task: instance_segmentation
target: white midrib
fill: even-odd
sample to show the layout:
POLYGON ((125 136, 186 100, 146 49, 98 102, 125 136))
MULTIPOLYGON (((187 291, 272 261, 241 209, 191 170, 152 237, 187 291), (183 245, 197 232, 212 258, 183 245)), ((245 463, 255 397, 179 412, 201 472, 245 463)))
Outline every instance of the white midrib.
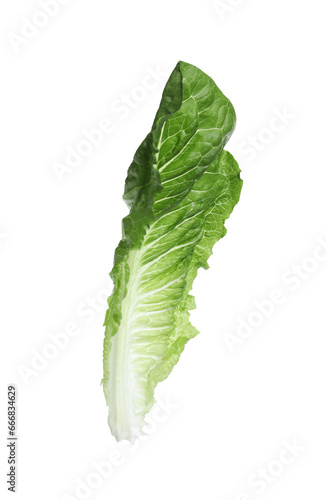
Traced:
POLYGON ((130 346, 132 338, 132 323, 136 302, 138 286, 141 280, 140 260, 141 250, 133 250, 129 252, 128 263, 130 270, 129 281, 127 285, 127 294, 122 303, 122 317, 118 332, 114 336, 111 340, 112 344, 109 363, 110 369, 109 383, 110 399, 110 408, 109 417, 110 427, 115 430, 116 440, 126 439, 131 440, 141 434, 141 421, 136 418, 133 400, 133 389, 137 383, 133 369, 131 365, 130 346))
MULTIPOLYGON (((136 415, 133 400, 133 388, 137 387, 137 382, 133 368, 131 365, 130 346, 132 339, 132 321, 134 317, 134 310, 137 305, 138 287, 141 281, 142 270, 140 262, 143 248, 130 251, 128 257, 128 263, 130 271, 126 297, 122 300, 121 321, 118 331, 111 340, 111 347, 109 357, 109 365, 110 369, 109 382, 110 401, 109 418, 109 424, 114 433, 117 440, 126 439, 133 442, 141 433, 142 428, 145 424, 144 415, 136 415)), ((153 168, 157 168, 159 153, 166 122, 164 122, 158 141, 153 168)), ((150 229, 148 228, 144 237, 144 241, 150 229)))

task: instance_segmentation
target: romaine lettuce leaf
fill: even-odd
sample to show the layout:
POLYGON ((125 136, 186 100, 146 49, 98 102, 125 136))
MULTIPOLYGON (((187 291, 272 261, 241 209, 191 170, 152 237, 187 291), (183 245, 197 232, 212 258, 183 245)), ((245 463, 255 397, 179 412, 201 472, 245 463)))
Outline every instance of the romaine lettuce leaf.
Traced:
POLYGON ((223 149, 235 126, 235 112, 230 102, 207 75, 193 65, 179 62, 168 80, 151 131, 140 146, 129 169, 125 185, 124 199, 131 211, 123 220, 121 240, 116 250, 111 275, 115 288, 108 302, 108 310, 106 314, 103 365, 103 387, 109 410, 109 424, 113 435, 119 440, 126 439, 132 442, 140 435, 145 424, 145 416, 154 404, 154 391, 157 384, 169 375, 189 339, 199 333, 189 320, 189 310, 195 308, 194 297, 189 293, 199 268, 208 268, 207 261, 217 240, 226 235, 225 223, 239 199, 242 184, 239 167, 233 157, 223 149))

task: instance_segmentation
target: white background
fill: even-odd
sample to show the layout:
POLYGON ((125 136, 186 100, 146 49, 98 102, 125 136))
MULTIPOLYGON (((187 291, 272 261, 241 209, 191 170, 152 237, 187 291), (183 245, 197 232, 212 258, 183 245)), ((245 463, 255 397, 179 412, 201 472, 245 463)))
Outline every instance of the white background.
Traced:
POLYGON ((6 493, 7 453, 6 393, 9 382, 18 386, 18 499, 63 500, 80 498, 113 499, 170 499, 245 500, 259 498, 281 500, 325 497, 326 408, 325 403, 325 300, 326 242, 325 205, 325 6, 321 0, 226 0, 214 5, 211 0, 72 1, 60 6, 48 23, 37 0, 18 0, 1 4, 1 173, 0 192, 1 324, 1 487, 6 493), (149 130, 166 80, 179 59, 194 64, 211 76, 235 106, 239 123, 228 147, 240 163, 244 184, 241 199, 227 224, 228 235, 216 245, 208 272, 200 271, 194 290, 198 309, 191 316, 201 334, 189 343, 169 379, 158 387, 156 396, 169 407, 154 414, 148 438, 132 448, 126 443, 116 443, 107 426, 107 411, 101 387, 104 302, 112 287, 108 274, 120 235, 122 217, 128 212, 121 199, 126 172, 136 149, 149 130), (79 165, 59 178, 54 169, 55 162, 65 163, 68 147, 76 148, 86 131, 99 127, 103 118, 111 119, 112 129, 79 165), (63 349, 53 351, 49 334, 58 334, 73 322, 76 328, 63 349), (268 317, 257 316, 257 307, 278 288, 283 303, 275 305, 268 317), (22 18, 47 23, 24 42, 19 38, 26 23, 22 18), (301 450, 292 458, 288 452, 286 466, 277 461, 294 439, 301 450), (260 323, 240 342, 237 332, 242 321, 260 323), (111 462, 110 477, 94 476, 95 466, 104 461, 111 462), (267 478, 254 488, 248 481, 251 475, 257 479, 260 469, 267 469, 267 478), (124 112, 116 109, 126 97, 132 97, 124 112), (248 142, 254 136, 260 142, 248 154, 248 142), (43 362, 35 360, 43 351, 54 358, 43 362), (81 482, 92 485, 82 495, 81 482), (230 335, 239 340, 231 350, 230 335), (148 76, 156 70, 157 81, 148 76), (280 112, 291 117, 278 119, 280 112))

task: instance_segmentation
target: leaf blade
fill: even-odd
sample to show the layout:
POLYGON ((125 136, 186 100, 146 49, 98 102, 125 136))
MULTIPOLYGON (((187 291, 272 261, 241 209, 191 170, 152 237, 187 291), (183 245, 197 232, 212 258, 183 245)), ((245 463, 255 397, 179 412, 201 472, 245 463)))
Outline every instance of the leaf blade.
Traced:
POLYGON ((109 425, 116 438, 133 440, 141 434, 145 416, 153 404, 155 386, 170 373, 187 341, 198 333, 189 321, 189 310, 195 306, 189 292, 199 267, 205 267, 215 241, 224 235, 224 221, 230 214, 240 194, 239 170, 234 159, 223 149, 235 126, 235 114, 232 105, 210 78, 197 68, 186 63, 179 62, 168 81, 151 131, 136 152, 126 180, 124 198, 130 208, 130 213, 123 221, 123 237, 117 248, 111 277, 114 283, 114 291, 108 301, 109 306, 104 323, 106 327, 104 343, 103 366, 104 370, 103 387, 109 409, 109 425), (232 195, 231 180, 235 189, 232 195))

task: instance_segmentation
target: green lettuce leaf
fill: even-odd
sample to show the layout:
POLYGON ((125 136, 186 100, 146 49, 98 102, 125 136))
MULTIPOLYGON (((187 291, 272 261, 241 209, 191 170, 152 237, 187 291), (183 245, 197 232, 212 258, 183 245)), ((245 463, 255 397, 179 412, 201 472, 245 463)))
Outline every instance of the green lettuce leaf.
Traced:
POLYGON ((154 404, 154 392, 156 385, 167 377, 178 360, 186 342, 199 333, 189 320, 189 310, 196 308, 194 299, 190 292, 199 267, 208 268, 207 262, 214 244, 227 233, 224 224, 239 199, 242 184, 239 167, 230 153, 223 150, 235 127, 235 112, 230 102, 217 87, 211 78, 194 66, 180 61, 168 80, 151 131, 140 146, 129 169, 125 185, 124 199, 130 209, 129 215, 123 219, 121 240, 115 252, 114 265, 110 275, 114 284, 114 290, 108 301, 108 310, 106 315, 103 363, 103 387, 109 410, 109 424, 113 435, 119 440, 126 439, 132 442, 142 433, 146 415, 154 404))

